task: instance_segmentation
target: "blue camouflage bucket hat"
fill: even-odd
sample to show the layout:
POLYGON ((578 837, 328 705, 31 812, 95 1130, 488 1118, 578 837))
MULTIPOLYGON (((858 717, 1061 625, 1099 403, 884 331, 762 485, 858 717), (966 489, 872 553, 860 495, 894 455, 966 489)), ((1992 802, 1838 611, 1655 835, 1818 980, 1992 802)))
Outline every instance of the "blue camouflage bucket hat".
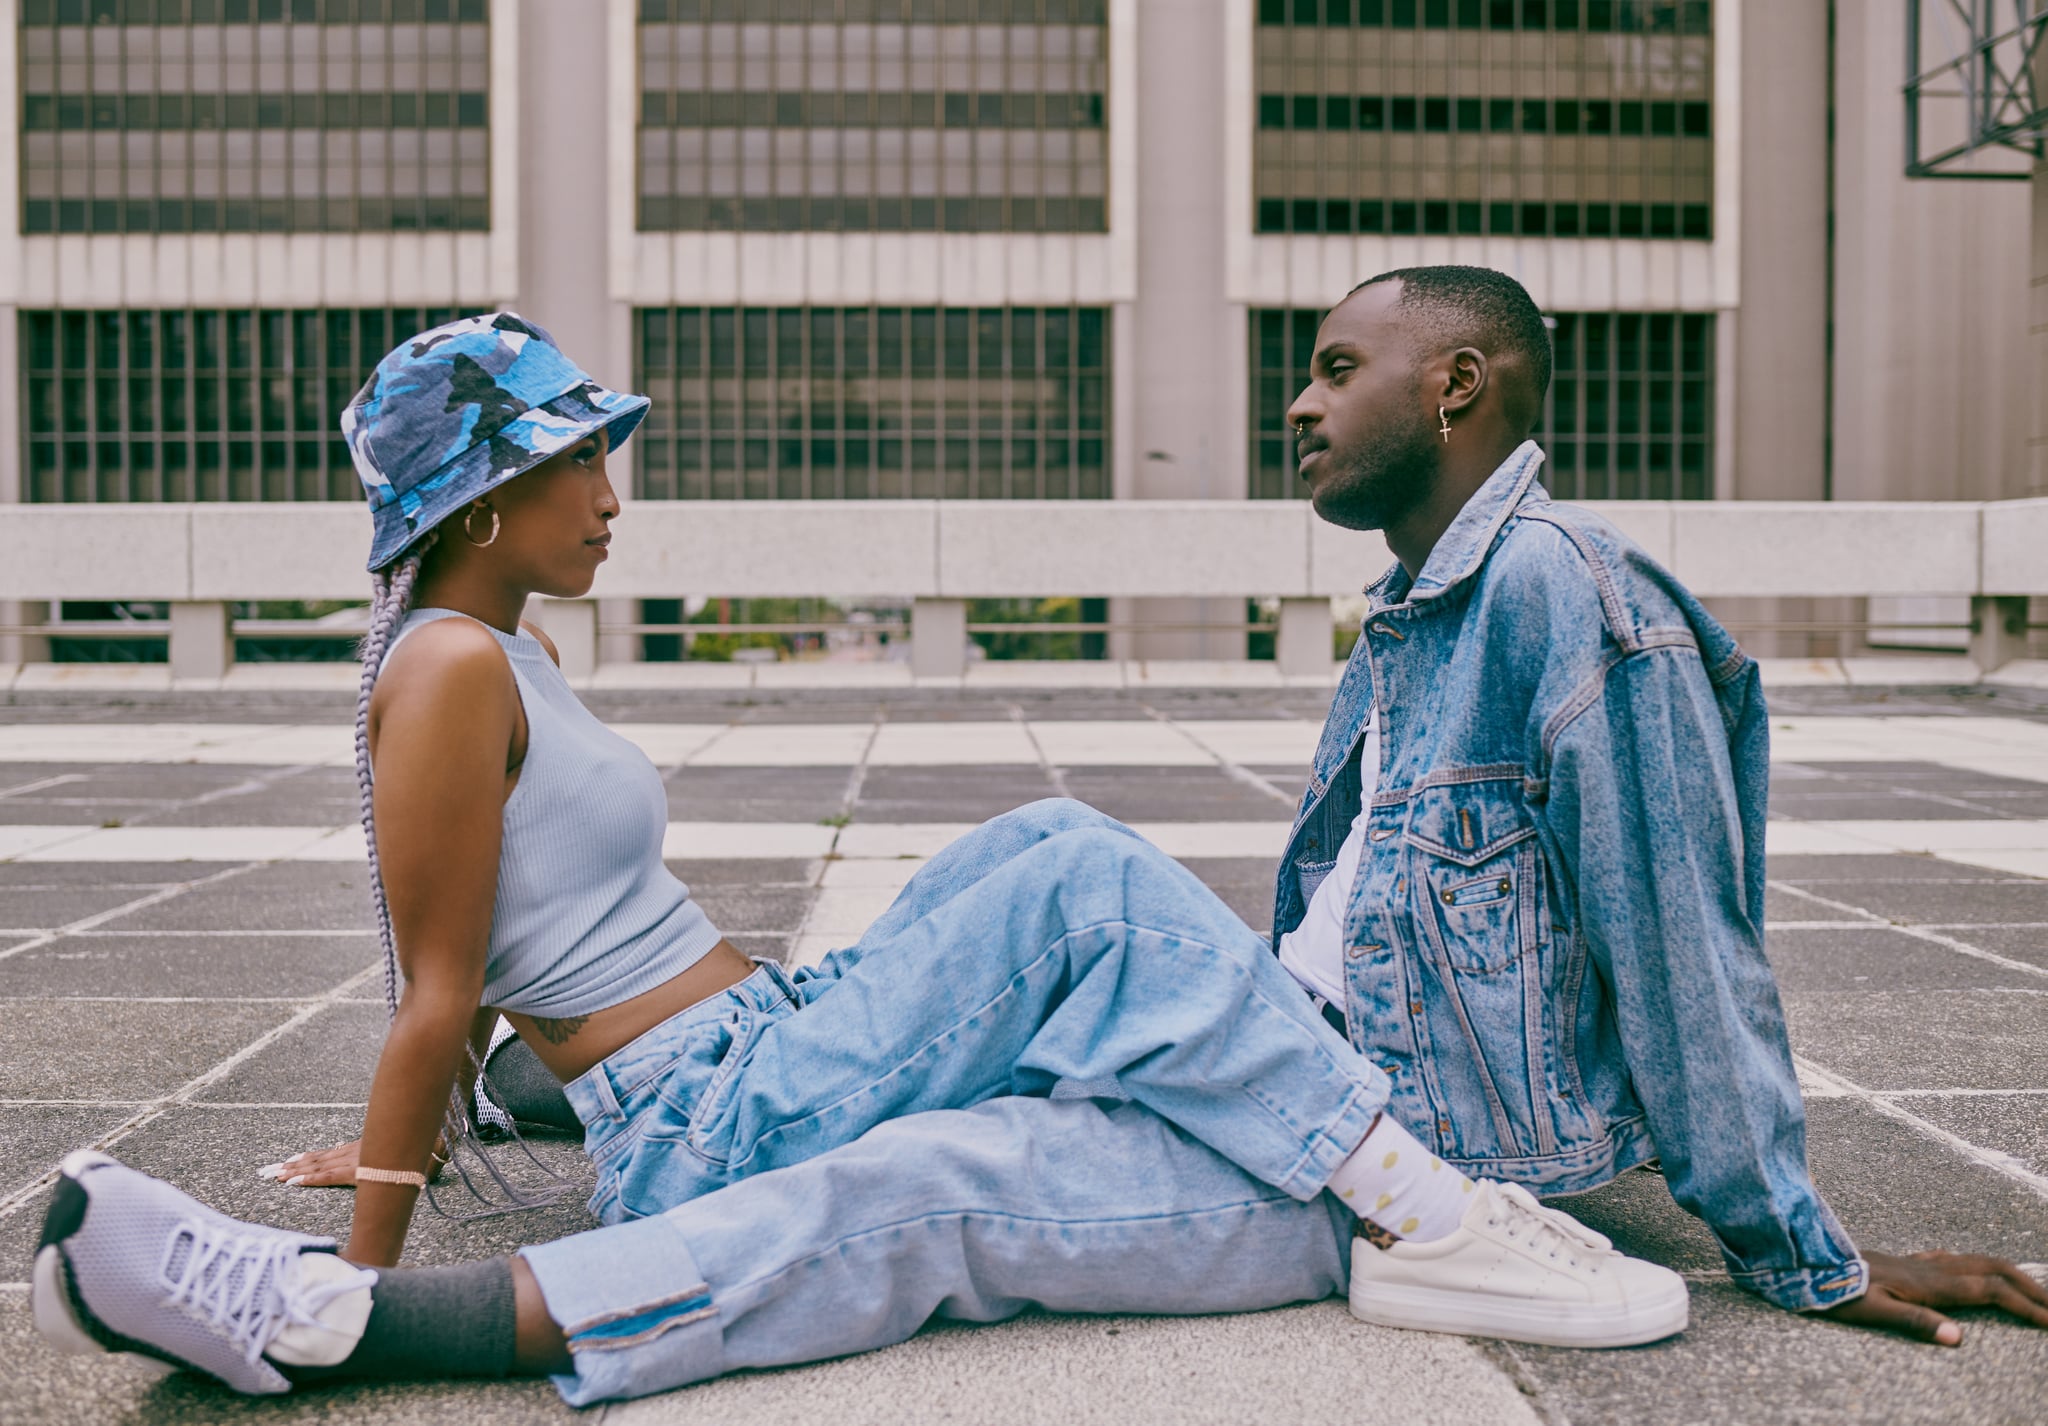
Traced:
POLYGON ((385 356, 341 417, 340 425, 373 514, 374 532, 368 568, 374 572, 398 559, 432 528, 479 496, 606 428, 613 450, 625 442, 650 407, 648 397, 618 393, 601 386, 565 356, 545 329, 509 311, 460 319, 412 337, 385 356))

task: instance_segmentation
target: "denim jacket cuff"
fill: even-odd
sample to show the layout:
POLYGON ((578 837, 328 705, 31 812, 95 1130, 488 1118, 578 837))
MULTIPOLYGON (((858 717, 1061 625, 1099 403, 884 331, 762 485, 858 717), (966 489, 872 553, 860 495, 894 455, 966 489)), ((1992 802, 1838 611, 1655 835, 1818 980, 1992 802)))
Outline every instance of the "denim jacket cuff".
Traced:
POLYGON ((1730 1272, 1735 1284, 1787 1311, 1812 1312, 1826 1310, 1863 1295, 1868 1290, 1869 1276, 1867 1265, 1859 1255, 1839 1264, 1786 1270, 1766 1269, 1730 1272))

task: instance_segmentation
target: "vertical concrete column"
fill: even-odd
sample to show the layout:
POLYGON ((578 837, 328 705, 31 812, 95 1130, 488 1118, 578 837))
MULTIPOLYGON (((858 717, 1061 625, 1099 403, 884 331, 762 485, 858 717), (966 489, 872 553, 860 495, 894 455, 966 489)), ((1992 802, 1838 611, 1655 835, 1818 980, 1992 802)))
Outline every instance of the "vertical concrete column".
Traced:
MULTIPOLYGON (((1224 94, 1231 65, 1249 65, 1250 56, 1226 54, 1223 6, 1245 0, 1138 0, 1138 289, 1132 317, 1132 353, 1113 377, 1131 391, 1135 432, 1130 495, 1137 499, 1243 499, 1247 493, 1242 433, 1244 313, 1226 300, 1224 94)), ((1246 638, 1239 630, 1141 633, 1113 643, 1134 658, 1244 658, 1246 638)), ((1245 623, 1245 599, 1236 598, 1114 600, 1113 617, 1168 622, 1245 623)))
POLYGON ((600 659, 599 627, 600 601, 588 599, 562 600, 540 599, 529 605, 529 613, 555 645, 561 670, 571 680, 589 679, 596 672, 600 659))
MULTIPOLYGON (((2048 495, 2048 161, 2035 166, 2031 182, 2028 314, 2029 318, 2029 341, 2033 362, 2030 395, 2032 406, 2028 440, 2028 458, 2022 474, 2026 482, 2024 494, 2035 496, 2048 495)), ((2048 84, 2048 45, 2044 45, 2041 59, 2037 63, 2036 84, 2048 84)))
POLYGON ((1970 658, 1980 670, 1987 673, 2027 656, 2029 599, 2022 596, 1978 596, 1971 600, 1970 658))
POLYGON ((225 676, 233 662, 232 625, 228 604, 220 602, 179 602, 171 603, 169 609, 169 665, 172 679, 217 680, 225 676))
MULTIPOLYGON (((549 329, 570 356, 602 382, 618 390, 631 389, 631 305, 613 300, 610 266, 610 129, 607 96, 614 85, 637 86, 635 73, 611 74, 609 4, 524 3, 519 6, 518 102, 520 143, 518 309, 549 329)), ((616 635, 592 644, 591 660, 637 661, 642 642, 633 635, 616 635)), ((633 449, 630 444, 606 464, 622 499, 632 494, 633 449)), ((605 623, 639 623, 638 600, 602 599, 605 623)), ((602 571, 596 593, 604 595, 602 571)))
MULTIPOLYGON (((1734 385, 1716 403, 1733 408, 1721 434, 1733 442, 1717 456, 1716 494, 1741 499, 1819 500, 1827 496, 1828 411, 1827 398, 1829 292, 1828 10, 1822 3, 1785 5, 1746 3, 1740 13, 1741 116, 1738 178, 1739 216, 1716 213, 1717 231, 1732 221, 1738 244, 1740 310, 1723 315, 1717 334, 1717 381, 1734 385)), ((1725 616, 1789 622, 1848 616, 1848 609, 1821 607, 1806 599, 1745 599, 1713 602, 1725 616)), ((1834 650, 1829 636, 1757 631, 1743 640, 1754 654, 1800 656, 1834 650)))
POLYGON ((911 635, 911 664, 914 677, 960 677, 965 673, 967 637, 966 601, 957 599, 918 598, 913 601, 911 635))
MULTIPOLYGON (((0 459, 0 508, 25 500, 22 466, 21 410, 18 395, 21 390, 18 362, 18 309, 12 305, 0 305, 0 394, 0 459)), ((22 663, 47 661, 50 655, 48 639, 37 636, 0 633, 0 674, 22 663)), ((40 624, 48 619, 47 603, 27 601, 0 601, 0 628, 40 624)))
POLYGON ((1284 677, 1330 679, 1334 662, 1333 649, 1334 623, 1331 601, 1327 598, 1283 598, 1280 603, 1275 655, 1278 672, 1284 677))

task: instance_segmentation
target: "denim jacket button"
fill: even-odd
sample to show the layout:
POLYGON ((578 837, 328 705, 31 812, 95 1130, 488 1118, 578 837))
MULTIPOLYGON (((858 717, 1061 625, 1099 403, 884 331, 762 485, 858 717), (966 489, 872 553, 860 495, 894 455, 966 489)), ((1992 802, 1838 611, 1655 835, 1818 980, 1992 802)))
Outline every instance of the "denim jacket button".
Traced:
POLYGON ((1446 890, 1441 893, 1441 899, 1444 904, 1449 905, 1454 904, 1454 894, 1450 890, 1446 890))

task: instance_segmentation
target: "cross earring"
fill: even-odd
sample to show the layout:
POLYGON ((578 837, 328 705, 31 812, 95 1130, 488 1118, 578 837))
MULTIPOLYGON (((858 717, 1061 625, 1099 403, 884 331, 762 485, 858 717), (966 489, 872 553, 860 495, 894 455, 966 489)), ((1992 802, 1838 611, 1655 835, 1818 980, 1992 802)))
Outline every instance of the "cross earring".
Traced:
POLYGON ((1446 445, 1451 436, 1451 427, 1446 409, 1440 406, 1439 411, 1441 426, 1441 434, 1446 445))

